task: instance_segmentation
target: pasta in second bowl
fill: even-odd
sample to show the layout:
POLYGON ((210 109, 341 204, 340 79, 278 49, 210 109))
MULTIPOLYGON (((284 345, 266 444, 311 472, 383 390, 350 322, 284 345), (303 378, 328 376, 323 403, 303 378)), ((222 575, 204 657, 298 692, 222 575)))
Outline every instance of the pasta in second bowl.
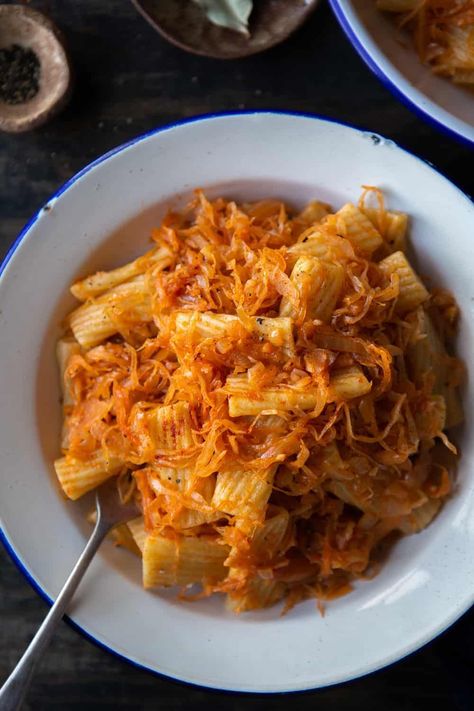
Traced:
MULTIPOLYGON (((379 137, 312 117, 259 113, 201 119, 153 133, 100 160, 67 185, 26 230, 3 271, 0 284, 3 334, 0 367, 4 414, 0 445, 1 463, 5 475, 0 485, 0 513, 4 540, 21 567, 47 597, 54 598, 83 547, 88 524, 83 520, 90 503, 67 502, 60 496, 51 463, 57 455, 60 426, 58 381, 54 353, 62 319, 77 305, 68 294, 68 284, 99 269, 112 270, 143 255, 151 229, 160 224, 169 206, 182 210, 194 186, 201 186, 211 201, 221 196, 241 203, 272 197, 301 210, 315 196, 337 209, 356 198, 363 183, 381 187, 391 210, 411 213, 411 233, 418 271, 429 285, 454 291, 462 315, 456 353, 467 362, 474 342, 474 325, 470 303, 474 296, 469 264, 474 256, 469 234, 474 220, 472 203, 432 168, 379 137)), ((472 393, 469 382, 462 388, 467 419, 463 431, 451 435, 462 453, 453 492, 432 524, 419 534, 406 537, 397 544, 379 574, 373 580, 357 582, 350 594, 329 602, 324 618, 315 611, 315 599, 304 601, 282 618, 275 607, 234 616, 216 596, 190 603, 176 601, 176 595, 142 590, 137 559, 108 543, 91 567, 72 614, 73 621, 97 642, 135 663, 175 678, 216 688, 266 692, 315 688, 359 676, 391 662, 418 648, 450 624, 471 604, 474 581, 472 526, 474 495, 469 465, 474 454, 471 430, 472 393)))
MULTIPOLYGON (((434 74, 430 64, 421 62, 413 39, 408 31, 398 29, 394 20, 396 11, 413 13, 414 6, 423 7, 424 3, 398 0, 330 0, 331 5, 343 29, 356 50, 376 76, 400 99, 425 119, 454 136, 474 145, 474 95, 471 84, 456 84, 448 78, 434 74)), ((463 66, 471 67, 473 62, 472 41, 469 36, 467 48, 465 39, 459 41, 459 45, 453 48, 463 66)), ((450 6, 457 3, 433 3, 429 5, 450 6)), ((468 70, 463 78, 469 80, 473 70, 468 70)), ((471 2, 463 2, 470 8, 466 11, 472 14, 471 2)))

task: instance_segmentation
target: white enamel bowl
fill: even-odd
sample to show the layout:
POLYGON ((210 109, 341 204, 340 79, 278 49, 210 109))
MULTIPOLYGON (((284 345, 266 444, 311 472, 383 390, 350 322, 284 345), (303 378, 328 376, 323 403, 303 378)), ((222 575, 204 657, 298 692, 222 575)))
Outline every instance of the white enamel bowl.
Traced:
POLYGON ((421 64, 408 36, 402 41, 403 34, 398 31, 392 17, 377 10, 375 0, 330 0, 331 5, 343 29, 356 50, 379 79, 401 100, 423 118, 443 131, 474 146, 474 96, 473 92, 448 80, 434 75, 429 68, 421 64))
MULTIPOLYGON (((413 217, 412 235, 422 272, 455 291, 463 313, 459 352, 468 362, 474 349, 473 204, 458 189, 428 165, 380 137, 314 117, 265 113, 206 117, 155 131, 101 158, 69 182, 29 224, 8 256, 0 282, 0 401, 2 426, 0 430, 0 515, 5 544, 25 574, 47 599, 55 597, 83 547, 88 528, 83 521, 83 506, 62 500, 50 464, 57 454, 60 416, 54 350, 61 319, 72 305, 67 286, 78 275, 94 268, 112 268, 140 253, 168 203, 188 197, 194 187, 244 200, 276 195, 298 206, 316 196, 335 205, 358 198, 362 184, 378 185, 385 191, 391 207, 409 211, 413 217)), ((76 597, 70 616, 78 627, 103 646, 134 663, 176 679, 220 689, 271 692, 309 689, 345 681, 387 665, 425 644, 459 617, 473 603, 474 589, 474 441, 472 435, 473 393, 469 384, 464 397, 468 421, 460 438, 463 452, 457 491, 425 533, 400 541, 378 578, 359 584, 353 593, 328 605, 326 616, 321 619, 312 601, 301 605, 282 618, 278 608, 237 617, 225 611, 220 598, 186 604, 177 602, 172 595, 146 592, 141 588, 139 561, 107 543, 94 561, 76 597)))

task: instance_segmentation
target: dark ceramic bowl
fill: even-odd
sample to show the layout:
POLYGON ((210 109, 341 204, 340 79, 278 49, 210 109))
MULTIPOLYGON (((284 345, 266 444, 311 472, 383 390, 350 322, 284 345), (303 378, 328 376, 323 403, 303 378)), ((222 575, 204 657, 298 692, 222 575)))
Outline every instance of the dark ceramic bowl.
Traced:
POLYGON ((283 41, 303 23, 320 0, 255 0, 254 7, 250 19, 249 27, 250 33, 248 37, 240 33, 217 26, 208 21, 203 10, 191 0, 131 0, 139 11, 157 31, 176 46, 196 54, 223 59, 231 59, 243 57, 263 51, 283 41))

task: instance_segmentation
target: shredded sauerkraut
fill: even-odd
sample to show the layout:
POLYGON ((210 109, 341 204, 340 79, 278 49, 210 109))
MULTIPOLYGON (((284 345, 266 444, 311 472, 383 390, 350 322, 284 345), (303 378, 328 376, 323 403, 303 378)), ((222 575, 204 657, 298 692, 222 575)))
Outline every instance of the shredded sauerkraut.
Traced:
POLYGON ((400 18, 400 26, 408 28, 412 33, 415 46, 421 61, 429 65, 434 73, 451 78, 457 84, 474 85, 474 0, 376 0, 379 9, 398 14, 400 18))
POLYGON ((374 574, 382 545, 393 533, 417 533, 433 519, 452 487, 452 466, 456 450, 445 431, 462 419, 456 391, 462 377, 461 363, 447 352, 447 343, 455 331, 458 309, 448 291, 426 289, 404 256, 407 215, 386 210, 381 191, 368 187, 357 206, 349 204, 334 214, 325 203, 314 202, 298 214, 275 199, 241 205, 222 199, 211 201, 199 190, 186 212, 168 214, 152 236, 156 247, 131 264, 78 281, 71 289, 84 303, 68 318, 72 334, 62 341, 64 404, 63 456, 55 465, 64 491, 74 499, 115 475, 123 498, 137 497, 144 515, 118 534, 118 539, 142 552, 145 586, 178 585, 192 598, 191 583, 201 584, 201 595, 224 592, 235 611, 263 607, 285 597, 287 609, 304 598, 323 600, 347 593, 355 579, 374 574))

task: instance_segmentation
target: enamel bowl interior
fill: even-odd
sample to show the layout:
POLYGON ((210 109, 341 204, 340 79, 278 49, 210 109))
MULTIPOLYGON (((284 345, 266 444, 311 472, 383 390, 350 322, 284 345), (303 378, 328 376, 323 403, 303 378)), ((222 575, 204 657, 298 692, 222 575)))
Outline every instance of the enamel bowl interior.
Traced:
MULTIPOLYGON (((53 477, 52 460, 57 456, 60 421, 59 392, 54 353, 61 320, 74 303, 68 293, 69 282, 92 269, 116 267, 144 250, 150 232, 168 207, 186 200, 197 185, 211 194, 250 200, 275 195, 298 207, 315 196, 336 206, 359 197, 362 184, 378 185, 385 191, 390 206, 412 214, 412 238, 421 272, 455 292, 463 314, 458 350, 468 363, 474 347, 473 205, 458 189, 428 165, 378 136, 312 117, 264 113, 208 117, 156 131, 108 154, 70 181, 29 224, 11 252, 0 279, 2 345, 0 352, 1 429, 0 434, 0 520, 6 545, 24 572, 46 597, 54 599, 85 544, 88 527, 83 514, 92 504, 64 502, 53 477)), ((86 633, 108 649, 147 669, 195 684, 227 690, 275 692, 309 689, 345 681, 389 664, 423 645, 459 617, 472 604, 474 592, 474 479, 471 471, 474 454, 471 417, 474 403, 470 383, 464 393, 467 421, 456 437, 463 450, 456 491, 430 528, 397 544, 380 574, 370 582, 361 582, 350 595, 329 604, 324 618, 317 613, 314 602, 303 603, 282 618, 279 608, 233 616, 217 597, 194 603, 178 603, 174 593, 145 592, 141 587, 139 560, 106 542, 94 561, 75 598, 69 617, 86 633)))
POLYGON ((474 93, 471 89, 455 84, 447 79, 434 75, 431 70, 420 62, 408 35, 398 30, 392 15, 378 11, 374 3, 363 0, 330 0, 336 15, 353 45, 377 76, 397 94, 399 98, 425 118, 451 134, 474 144, 474 93))

